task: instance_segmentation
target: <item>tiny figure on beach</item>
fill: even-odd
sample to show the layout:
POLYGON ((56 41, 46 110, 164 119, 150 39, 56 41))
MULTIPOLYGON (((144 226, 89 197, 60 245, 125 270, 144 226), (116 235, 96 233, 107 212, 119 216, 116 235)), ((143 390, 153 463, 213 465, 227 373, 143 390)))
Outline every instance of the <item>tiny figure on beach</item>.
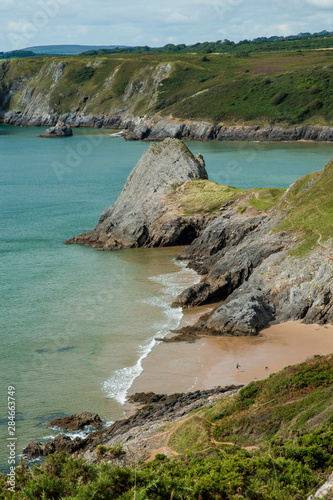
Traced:
POLYGON ((238 362, 236 365, 236 372, 239 373, 239 369, 241 366, 238 362))
POLYGON ((265 369, 268 370, 268 366, 265 366, 265 369))

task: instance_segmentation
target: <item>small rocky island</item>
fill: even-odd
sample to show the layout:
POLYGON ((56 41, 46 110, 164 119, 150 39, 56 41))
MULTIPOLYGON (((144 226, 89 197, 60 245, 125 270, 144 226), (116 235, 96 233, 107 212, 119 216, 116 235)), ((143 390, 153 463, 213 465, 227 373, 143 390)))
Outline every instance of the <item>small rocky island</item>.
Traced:
POLYGON ((39 135, 39 137, 44 138, 49 138, 68 137, 73 136, 73 133, 72 128, 63 122, 58 122, 55 126, 48 128, 46 131, 39 135))

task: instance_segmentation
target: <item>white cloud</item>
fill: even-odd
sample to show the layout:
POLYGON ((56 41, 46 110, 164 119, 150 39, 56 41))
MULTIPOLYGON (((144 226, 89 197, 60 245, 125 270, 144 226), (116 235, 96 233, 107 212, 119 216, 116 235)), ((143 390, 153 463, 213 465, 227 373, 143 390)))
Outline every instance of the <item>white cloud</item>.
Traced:
POLYGON ((31 24, 28 20, 24 19, 20 19, 22 20, 14 21, 9 21, 7 24, 7 32, 20 33, 20 34, 26 32, 29 28, 31 24))
POLYGON ((0 11, 4 11, 10 7, 14 6, 14 0, 1 0, 0 5, 0 11))
POLYGON ((333 0, 306 0, 308 4, 309 4, 321 9, 333 9, 333 0))
POLYGON ((143 3, 132 0, 121 2, 114 0, 41 0, 0 0, 0 50, 12 50, 12 44, 9 40, 9 35, 25 35, 32 25, 36 28, 33 33, 30 28, 29 40, 21 40, 23 45, 14 47, 19 48, 25 46, 68 43, 91 44, 112 44, 161 46, 168 42, 192 44, 198 41, 212 41, 225 38, 236 41, 263 36, 296 34, 302 31, 314 32, 332 28, 333 18, 333 0, 252 0, 167 0, 147 0, 143 3), (47 23, 40 13, 51 3, 54 8, 54 14, 48 16, 47 23), (11 6, 15 1, 15 9, 11 6))
POLYGON ((182 24, 183 23, 187 23, 191 22, 192 18, 179 12, 169 12, 171 13, 167 14, 163 21, 166 23, 178 23, 182 24))

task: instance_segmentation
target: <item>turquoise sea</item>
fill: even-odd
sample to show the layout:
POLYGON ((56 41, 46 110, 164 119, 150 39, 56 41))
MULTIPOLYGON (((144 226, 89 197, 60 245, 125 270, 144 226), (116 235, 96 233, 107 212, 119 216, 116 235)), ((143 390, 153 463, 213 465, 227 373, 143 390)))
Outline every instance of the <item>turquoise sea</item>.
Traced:
MULTIPOLYGON (((1 320, 0 383, 0 470, 6 471, 8 451, 7 398, 8 386, 15 386, 17 454, 33 439, 41 440, 56 435, 56 431, 44 428, 44 424, 53 418, 86 410, 97 412, 107 423, 121 418, 127 391, 141 371, 141 361, 155 345, 155 338, 160 337, 179 324, 182 314, 181 309, 170 309, 171 301, 184 287, 199 280, 196 274, 173 260, 178 249, 141 249, 105 252, 85 247, 63 245, 65 240, 95 226, 104 208, 114 202, 121 190, 129 173, 150 144, 139 142, 125 142, 122 138, 110 136, 111 131, 76 129, 72 138, 60 139, 40 139, 41 128, 18 128, 0 125, 0 316, 1 320)), ((271 186, 286 187, 300 176, 323 167, 333 155, 333 145, 304 143, 193 143, 187 143, 194 154, 201 152, 204 156, 210 180, 243 188, 271 186)))

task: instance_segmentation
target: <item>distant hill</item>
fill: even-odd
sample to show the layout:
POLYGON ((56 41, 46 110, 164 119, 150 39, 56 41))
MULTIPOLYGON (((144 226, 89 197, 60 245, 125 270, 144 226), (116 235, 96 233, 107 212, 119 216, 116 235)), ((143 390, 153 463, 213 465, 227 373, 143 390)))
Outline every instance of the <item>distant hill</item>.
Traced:
POLYGON ((31 51, 37 55, 76 55, 80 53, 85 51, 96 50, 104 49, 113 50, 117 48, 127 48, 127 46, 121 45, 98 45, 94 46, 86 45, 48 45, 44 46, 40 46, 28 47, 21 50, 27 51, 31 51))

